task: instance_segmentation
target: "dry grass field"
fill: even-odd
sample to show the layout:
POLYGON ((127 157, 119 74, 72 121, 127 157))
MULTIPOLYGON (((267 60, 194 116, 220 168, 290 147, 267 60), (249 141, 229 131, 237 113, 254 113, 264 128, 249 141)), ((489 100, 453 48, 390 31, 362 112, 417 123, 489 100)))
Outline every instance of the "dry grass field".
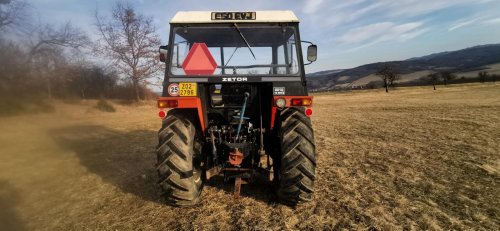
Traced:
POLYGON ((137 106, 115 106, 117 111, 112 114, 91 109, 95 102, 56 103, 54 113, 0 118, 0 230, 337 230, 341 229, 356 230, 500 230, 500 85, 467 85, 432 88, 401 88, 386 94, 382 90, 316 95, 313 119, 318 159, 315 201, 292 208, 278 204, 269 186, 264 182, 242 186, 242 199, 234 201, 231 196, 232 185, 218 180, 209 182, 204 189, 202 202, 198 207, 180 208, 170 207, 163 203, 156 185, 157 178, 153 167, 155 160, 156 132, 160 125, 153 102, 137 106))

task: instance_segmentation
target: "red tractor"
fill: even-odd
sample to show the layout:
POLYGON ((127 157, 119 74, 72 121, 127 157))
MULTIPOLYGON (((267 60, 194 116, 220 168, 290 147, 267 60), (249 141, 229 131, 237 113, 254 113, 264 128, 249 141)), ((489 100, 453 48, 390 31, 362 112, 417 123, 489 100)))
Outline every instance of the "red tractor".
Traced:
POLYGON ((162 96, 157 101, 163 123, 159 133, 156 168, 159 176, 159 184, 168 203, 180 206, 199 203, 204 182, 217 175, 222 175, 226 180, 235 179, 235 197, 239 196, 241 184, 252 181, 256 174, 264 174, 272 181, 281 202, 292 205, 311 200, 314 189, 316 158, 313 130, 311 120, 313 97, 308 95, 304 66, 316 60, 317 46, 300 39, 298 18, 290 11, 259 11, 255 12, 178 12, 171 21, 169 45, 160 47, 160 58, 166 65, 162 96), (307 43, 307 64, 302 57, 302 43, 307 43))

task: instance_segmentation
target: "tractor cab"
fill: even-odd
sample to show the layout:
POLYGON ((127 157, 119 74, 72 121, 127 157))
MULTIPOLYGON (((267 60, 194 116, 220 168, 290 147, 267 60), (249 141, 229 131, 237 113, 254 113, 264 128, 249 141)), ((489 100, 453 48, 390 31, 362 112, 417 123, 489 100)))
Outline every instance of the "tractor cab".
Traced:
MULTIPOLYGON (((182 78, 192 76, 199 76, 212 77, 199 82, 250 82, 303 81, 303 65, 301 43, 298 25, 298 20, 292 12, 286 11, 278 11, 276 12, 233 12, 229 13, 219 12, 180 12, 171 20, 171 27, 169 45, 160 48, 163 58, 167 63, 166 77, 182 78), (202 47, 203 52, 191 49, 195 46, 202 47), (206 21, 198 19, 211 15, 206 21), (247 79, 233 80, 239 76, 247 79), (257 14, 263 19, 258 20, 257 14), (277 19, 271 21, 273 17, 277 19)), ((311 44, 308 48, 308 58, 310 62, 315 61, 316 46, 311 44)))

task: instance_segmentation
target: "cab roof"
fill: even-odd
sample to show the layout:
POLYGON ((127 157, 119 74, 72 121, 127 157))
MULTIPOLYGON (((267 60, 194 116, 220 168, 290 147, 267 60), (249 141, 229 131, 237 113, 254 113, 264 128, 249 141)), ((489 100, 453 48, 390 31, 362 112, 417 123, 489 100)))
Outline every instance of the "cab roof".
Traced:
POLYGON ((212 11, 179 11, 172 19, 170 22, 171 24, 196 23, 271 23, 276 22, 280 23, 287 22, 299 22, 299 20, 295 14, 291 11, 263 11, 241 12, 234 12, 212 11), (244 19, 235 19, 234 13, 247 13, 248 15, 252 15, 250 19, 242 20, 244 19), (228 14, 233 16, 220 18, 221 14, 227 15, 228 14))

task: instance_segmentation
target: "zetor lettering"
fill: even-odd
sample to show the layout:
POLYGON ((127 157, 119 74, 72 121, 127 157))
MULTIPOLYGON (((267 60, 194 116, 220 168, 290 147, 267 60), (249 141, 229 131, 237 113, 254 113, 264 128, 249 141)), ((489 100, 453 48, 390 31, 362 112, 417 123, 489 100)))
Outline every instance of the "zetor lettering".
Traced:
MULTIPOLYGON (((252 182, 258 173, 271 182, 280 202, 289 205, 294 205, 312 200, 314 189, 316 161, 313 126, 309 117, 312 113, 313 97, 308 95, 304 66, 316 60, 316 45, 300 42, 299 21, 292 11, 223 12, 198 12, 178 12, 171 21, 169 45, 160 47, 160 53, 166 57, 165 73, 162 96, 158 100, 162 125, 158 133, 157 160, 155 167, 159 177, 158 182, 167 203, 178 206, 187 206, 196 204, 200 201, 204 184, 215 176, 221 176, 234 183, 234 198, 240 197, 241 184, 252 182), (303 60, 302 45, 308 44, 307 60, 303 60)), ((264 193, 270 190, 262 189, 264 193)))
POLYGON ((223 77, 222 80, 224 82, 242 82, 247 81, 249 80, 245 77, 237 77, 227 78, 223 77))

